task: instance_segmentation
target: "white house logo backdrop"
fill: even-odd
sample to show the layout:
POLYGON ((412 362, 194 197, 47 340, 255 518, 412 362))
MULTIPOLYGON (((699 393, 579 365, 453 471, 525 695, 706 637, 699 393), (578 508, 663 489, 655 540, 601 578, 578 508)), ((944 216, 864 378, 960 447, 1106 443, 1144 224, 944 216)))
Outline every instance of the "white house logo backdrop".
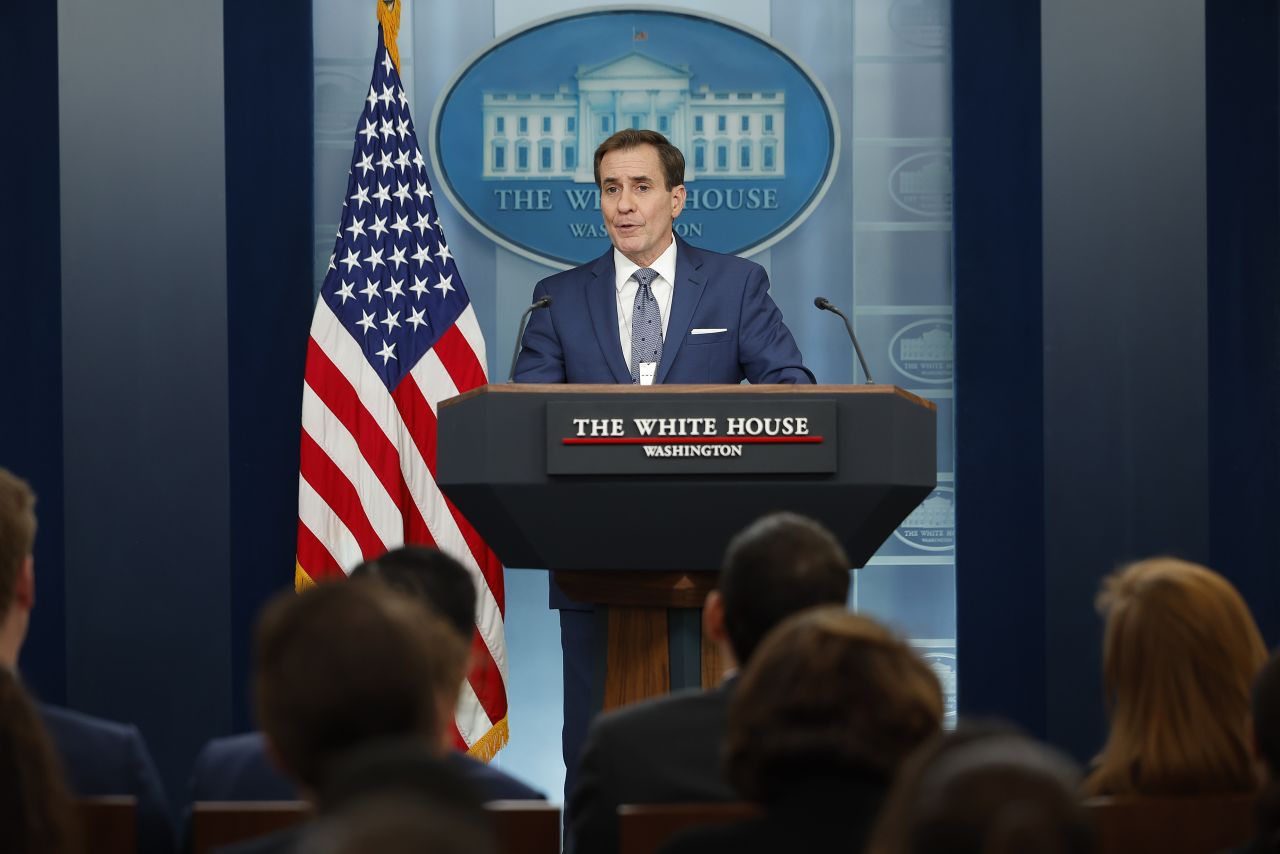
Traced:
POLYGON ((665 134, 685 155, 687 203, 675 231, 701 246, 726 253, 751 254, 781 239, 809 215, 834 177, 839 135, 828 96, 794 58, 765 38, 721 21, 685 13, 600 10, 540 22, 495 42, 464 67, 438 102, 431 126, 433 169, 453 204, 477 229, 514 252, 553 266, 577 265, 600 255, 608 245, 593 174, 593 150, 608 136, 623 128, 649 128, 665 134))

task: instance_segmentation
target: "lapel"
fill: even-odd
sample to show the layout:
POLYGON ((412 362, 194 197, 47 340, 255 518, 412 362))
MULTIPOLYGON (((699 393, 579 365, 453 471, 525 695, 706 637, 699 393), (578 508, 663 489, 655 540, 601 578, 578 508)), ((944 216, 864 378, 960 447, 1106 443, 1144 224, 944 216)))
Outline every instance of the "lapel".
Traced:
POLYGON ((701 271, 703 260, 701 252, 676 236, 677 250, 676 280, 673 284, 673 296, 670 316, 659 369, 655 378, 655 384, 664 382, 687 336, 694 313, 705 290, 706 275, 701 271))
POLYGON ((618 317, 613 250, 611 246, 590 268, 591 279, 586 282, 588 310, 598 343, 616 383, 632 384, 629 366, 622 357, 618 317))

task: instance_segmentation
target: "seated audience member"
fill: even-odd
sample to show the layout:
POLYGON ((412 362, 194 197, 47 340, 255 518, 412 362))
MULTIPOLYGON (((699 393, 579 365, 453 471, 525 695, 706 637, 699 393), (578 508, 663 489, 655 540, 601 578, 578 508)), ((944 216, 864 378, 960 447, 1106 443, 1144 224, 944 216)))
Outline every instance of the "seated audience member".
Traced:
POLYGON ((1264 783, 1258 799, 1257 814, 1257 834, 1251 844, 1240 850, 1245 854, 1280 854, 1280 652, 1272 656, 1259 675, 1254 687, 1252 710, 1252 722, 1256 755, 1262 767, 1264 783))
POLYGON ((670 854, 838 850, 861 851, 898 769, 908 755, 940 730, 943 711, 941 688, 931 668, 903 641, 877 622, 830 605, 791 616, 768 635, 745 669, 730 706, 725 752, 726 772, 740 799, 759 803, 765 811, 759 816, 720 826, 696 828, 675 837, 664 850, 670 854))
POLYGON ((15 673, 0 666, 0 794, 0 850, 8 852, 39 852, 43 854, 74 854, 80 850, 78 828, 71 798, 65 783, 62 769, 34 705, 23 689, 15 673))
MULTIPOLYGON (((738 797, 723 775, 720 758, 730 698, 737 681, 732 675, 715 689, 683 691, 599 716, 588 729, 566 815, 566 851, 570 854, 610 854, 618 849, 617 807, 622 804, 734 801, 738 797)), ((788 616, 815 605, 844 604, 849 594, 849 560, 831 533, 815 521, 788 512, 763 517, 734 537, 727 549, 716 590, 708 595, 703 613, 704 639, 717 645, 734 665, 746 664, 767 632, 788 616)))
MULTIPOLYGON (((326 810, 322 794, 332 768, 354 750, 393 738, 416 740, 432 753, 442 757, 450 742, 449 728, 466 657, 465 647, 457 634, 418 603, 377 583, 359 581, 321 585, 298 595, 285 592, 268 604, 260 618, 255 639, 254 680, 257 713, 271 754, 305 799, 326 810)), ((300 829, 292 829, 227 849, 236 853, 290 851, 300 829)))
MULTIPOLYGON (((471 575, 458 561, 436 549, 409 545, 392 550, 381 557, 358 565, 351 573, 352 579, 373 578, 415 598, 447 622, 467 644, 475 631, 476 589, 471 575)), ((267 755, 262 733, 256 732, 213 739, 197 755, 190 781, 190 801, 294 800, 299 796, 292 783, 273 765, 267 755)), ((447 760, 469 778, 487 800, 545 800, 544 795, 510 775, 456 750, 447 754, 447 760)))
POLYGON ((1163 556, 1132 564, 1104 580, 1097 606, 1106 619, 1103 653, 1104 682, 1110 717, 1110 734, 1084 785, 1085 794, 1187 795, 1254 791, 1259 785, 1250 745, 1250 689, 1267 656, 1261 637, 1244 599, 1225 578, 1202 566, 1163 556))
MULTIPOLYGON (((66 774, 68 785, 79 796, 120 795, 136 797, 138 806, 137 821, 138 850, 143 854, 171 854, 176 842, 160 778, 138 728, 108 721, 66 709, 41 704, 37 706, 66 774)), ((0 666, 16 672, 35 599, 33 548, 36 530, 35 497, 27 483, 0 467, 0 666)))
POLYGON ((1081 775, 1071 761, 1017 733, 987 728, 965 729, 937 738, 920 749, 902 766, 867 852, 871 854, 1088 854, 1095 848, 1091 823, 1077 796, 1081 775))
POLYGON ((478 791, 460 770, 445 762, 421 743, 393 740, 356 749, 334 765, 319 796, 324 817, 308 830, 296 850, 305 854, 330 854, 374 852, 381 854, 497 854, 492 818, 485 812, 478 791))

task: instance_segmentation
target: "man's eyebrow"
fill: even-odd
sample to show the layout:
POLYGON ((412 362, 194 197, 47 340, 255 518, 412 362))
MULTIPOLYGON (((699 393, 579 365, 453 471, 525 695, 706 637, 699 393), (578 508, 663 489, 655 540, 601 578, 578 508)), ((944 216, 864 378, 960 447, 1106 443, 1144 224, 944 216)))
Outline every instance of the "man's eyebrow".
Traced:
MULTIPOLYGON (((654 183, 653 179, 646 175, 637 175, 635 176, 623 176, 628 180, 634 183, 654 183)), ((617 176, 606 176, 602 178, 602 184, 620 183, 625 179, 617 176)))

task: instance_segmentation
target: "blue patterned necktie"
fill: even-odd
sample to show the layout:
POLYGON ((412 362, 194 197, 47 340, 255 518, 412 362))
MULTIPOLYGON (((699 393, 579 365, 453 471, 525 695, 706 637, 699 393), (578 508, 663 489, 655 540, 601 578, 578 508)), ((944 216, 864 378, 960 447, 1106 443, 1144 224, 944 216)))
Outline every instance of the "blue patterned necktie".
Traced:
POLYGON ((632 276, 639 284, 633 305, 631 337, 630 370, 633 383, 638 384, 640 380, 640 364, 648 362, 659 363, 662 349, 662 329, 660 312, 650 286, 658 274, 655 270, 645 267, 637 270, 632 276))

